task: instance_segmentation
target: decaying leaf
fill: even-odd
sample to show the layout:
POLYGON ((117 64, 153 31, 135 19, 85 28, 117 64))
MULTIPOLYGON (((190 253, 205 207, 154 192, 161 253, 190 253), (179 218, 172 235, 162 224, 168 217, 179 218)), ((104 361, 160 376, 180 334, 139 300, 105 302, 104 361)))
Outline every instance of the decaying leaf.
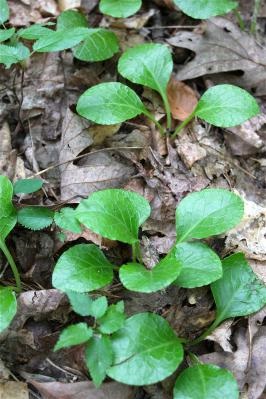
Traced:
POLYGON ((20 399, 29 399, 29 392, 27 386, 27 384, 21 382, 13 381, 8 381, 6 382, 0 383, 0 398, 3 399, 9 399, 13 398, 20 399))
POLYGON ((256 42, 255 38, 247 33, 241 30, 232 22, 225 18, 217 17, 205 22, 203 32, 179 32, 173 37, 166 41, 173 46, 185 48, 197 53, 192 60, 178 68, 176 76, 177 80, 183 80, 192 79, 200 76, 211 75, 231 71, 242 71, 243 75, 221 77, 221 81, 232 82, 237 85, 253 91, 258 95, 266 95, 266 50, 256 42))
POLYGON ((168 98, 170 105, 173 118, 178 120, 183 121, 192 113, 197 104, 197 98, 196 94, 193 89, 184 83, 178 80, 173 76, 172 76, 168 84, 167 91, 168 98))

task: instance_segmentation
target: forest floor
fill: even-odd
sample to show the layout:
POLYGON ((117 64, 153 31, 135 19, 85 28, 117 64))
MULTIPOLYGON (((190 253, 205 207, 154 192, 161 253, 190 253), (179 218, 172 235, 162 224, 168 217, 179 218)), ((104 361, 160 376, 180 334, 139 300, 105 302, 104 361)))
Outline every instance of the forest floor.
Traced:
MULTIPOLYGON (((16 65, 8 69, 1 67, 0 84, 0 173, 14 180, 35 175, 44 180, 44 188, 36 194, 19 197, 19 204, 45 205, 57 210, 66 203, 74 205, 95 191, 107 188, 123 188, 137 192, 147 198, 152 208, 152 216, 143 226, 142 250, 146 264, 151 266, 170 249, 175 240, 174 218, 176 205, 186 194, 208 187, 220 187, 232 190, 244 197, 246 212, 244 221, 226 235, 207 241, 221 257, 238 250, 244 252, 254 271, 266 281, 266 65, 266 4, 262 5, 258 15, 255 35, 249 33, 254 4, 251 0, 240 1, 240 11, 246 26, 245 30, 241 31, 233 14, 204 21, 190 19, 172 6, 171 0, 145 1, 140 11, 132 17, 118 21, 99 12, 97 0, 70 0, 59 2, 62 10, 69 6, 79 6, 87 16, 90 26, 103 26, 112 29, 118 36, 122 50, 137 44, 151 41, 167 44, 172 51, 174 62, 174 72, 168 92, 176 124, 189 113, 199 97, 207 88, 220 83, 231 83, 248 90, 257 100, 261 109, 261 114, 240 126, 226 129, 216 128, 196 119, 174 140, 162 138, 154 126, 142 116, 115 126, 94 125, 75 114, 75 105, 80 94, 96 83, 121 80, 116 69, 119 54, 105 62, 87 63, 74 59, 72 52, 33 54, 23 74, 16 65)), ((129 248, 125 245, 107 241, 86 229, 82 234, 65 233, 65 241, 60 240, 59 230, 55 227, 36 232, 17 226, 8 239, 8 245, 18 263, 23 283, 23 291, 19 300, 19 311, 8 332, 0 336, 0 379, 7 375, 13 384, 0 389, 0 397, 22 399, 33 398, 54 399, 171 399, 173 377, 155 385, 136 389, 107 380, 98 391, 88 379, 81 349, 74 348, 54 353, 52 349, 63 327, 76 320, 63 293, 52 288, 51 277, 55 262, 63 251, 76 243, 91 242, 101 245, 105 252, 120 264, 129 257, 129 248)), ((243 398, 252 399, 266 398, 264 394, 266 367, 266 327, 263 323, 266 313, 265 309, 253 316, 224 322, 209 339, 198 345, 196 351, 201 359, 229 368, 237 377, 243 398)), ((153 294, 126 293, 117 281, 105 294, 112 298, 125 300, 127 315, 143 311, 151 311, 164 315, 179 336, 195 338, 214 320, 213 300, 208 287, 187 290, 173 286, 153 294)), ((21 27, 54 19, 61 11, 55 0, 10 0, 11 15, 10 26, 21 27)), ((160 97, 148 89, 133 85, 156 116, 164 124, 165 116, 160 97)), ((4 275, 5 281, 12 281, 12 276, 7 269, 4 275)), ((0 255, 0 271, 5 267, 5 259, 0 255)))

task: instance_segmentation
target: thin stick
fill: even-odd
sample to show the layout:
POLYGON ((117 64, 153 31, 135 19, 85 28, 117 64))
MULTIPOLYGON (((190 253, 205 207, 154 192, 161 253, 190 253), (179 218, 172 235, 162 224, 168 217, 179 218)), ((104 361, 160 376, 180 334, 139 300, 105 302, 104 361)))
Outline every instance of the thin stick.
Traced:
POLYGON ((258 16, 261 2, 261 0, 255 0, 253 16, 252 17, 252 21, 250 30, 251 34, 255 34, 256 33, 257 21, 258 16))

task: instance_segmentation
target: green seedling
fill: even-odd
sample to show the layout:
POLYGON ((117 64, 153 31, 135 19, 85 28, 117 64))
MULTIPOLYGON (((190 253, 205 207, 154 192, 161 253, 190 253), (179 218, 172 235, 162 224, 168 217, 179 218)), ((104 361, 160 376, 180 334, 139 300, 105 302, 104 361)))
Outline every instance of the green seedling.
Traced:
POLYGON ((99 8, 102 13, 113 17, 120 18, 125 18, 130 16, 136 13, 140 8, 142 4, 142 0, 100 0, 99 8))
MULTIPOLYGON (((77 112, 82 116, 98 124, 109 125, 123 122, 138 115, 143 114, 154 122, 162 134, 166 133, 163 128, 153 115, 145 106, 137 94, 130 88, 122 83, 114 82, 109 82, 96 85, 85 91, 79 99, 77 105, 77 112)), ((167 96, 167 87, 173 68, 173 63, 170 51, 165 45, 157 44, 142 44, 127 50, 121 57, 118 64, 118 70, 121 75, 132 82, 145 86, 157 91, 161 96, 165 107, 167 118, 167 126, 168 132, 171 128, 171 115, 169 103, 167 96)), ((200 99, 195 109, 189 117, 177 128, 172 137, 176 136, 194 117, 198 117, 218 127, 232 127, 240 124, 259 113, 259 108, 255 99, 246 91, 236 86, 223 84, 215 86, 207 90, 200 99)))
POLYGON ((193 18, 198 19, 207 19, 216 16, 225 14, 233 10, 238 6, 238 2, 230 0, 174 0, 174 2, 184 13, 193 18))

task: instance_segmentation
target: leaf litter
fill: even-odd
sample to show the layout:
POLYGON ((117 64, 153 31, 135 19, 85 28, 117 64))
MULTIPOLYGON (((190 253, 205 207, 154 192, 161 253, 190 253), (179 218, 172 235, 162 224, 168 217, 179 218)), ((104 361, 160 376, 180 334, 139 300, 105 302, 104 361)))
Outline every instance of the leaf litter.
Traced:
MULTIPOLYGON (((137 15, 122 21, 106 18, 97 13, 96 2, 59 1, 37 2, 11 0, 11 25, 20 26, 47 21, 57 15, 59 10, 82 6, 94 24, 113 27, 121 40, 123 49, 150 40, 157 34, 161 41, 170 44, 175 54, 174 76, 168 94, 174 118, 182 121, 192 110, 203 91, 217 83, 232 83, 252 91, 261 102, 263 113, 238 127, 221 130, 196 120, 173 142, 159 138, 158 132, 140 116, 126 123, 109 127, 95 126, 76 115, 73 105, 84 90, 98 83, 117 80, 115 60, 94 64, 74 63, 71 53, 34 55, 23 79, 17 70, 4 71, 0 80, 1 94, 1 133, 0 170, 11 178, 26 177, 40 172, 45 181, 45 191, 31 197, 34 204, 60 207, 65 202, 76 204, 84 197, 102 188, 122 187, 143 194, 152 206, 152 215, 142 228, 147 238, 142 240, 142 249, 147 265, 151 266, 170 249, 175 240, 174 213, 176 205, 186 194, 209 186, 235 189, 246 197, 246 215, 243 223, 223 237, 212 240, 212 245, 222 256, 239 249, 245 253, 256 273, 265 279, 265 167, 265 135, 266 51, 249 33, 240 30, 235 23, 226 18, 214 18, 193 29, 154 29, 157 25, 191 25, 180 13, 174 13, 170 1, 152 2, 137 15)), ((112 245, 87 231, 58 243, 57 232, 49 228, 45 233, 50 239, 41 234, 18 229, 10 241, 20 259, 26 287, 19 300, 20 311, 7 333, 2 336, 0 356, 22 381, 27 380, 45 398, 131 399, 168 397, 170 390, 167 384, 137 390, 115 383, 106 382, 101 390, 95 390, 84 374, 82 356, 79 350, 62 355, 50 353, 61 327, 74 318, 64 295, 51 288, 49 277, 54 260, 65 247, 81 240, 100 243, 112 257, 128 258, 128 249, 112 245), (42 242, 47 250, 37 257, 42 242), (50 364, 46 358, 51 360, 60 370, 50 364), (58 245, 50 245, 56 238, 58 245), (28 241, 40 244, 30 246, 28 241)), ((254 399, 262 397, 265 383, 264 354, 265 340, 264 313, 262 311, 241 322, 225 322, 200 349, 201 360, 228 367, 237 375, 243 398, 254 399)), ((108 287, 107 293, 111 298, 124 297, 128 315, 144 311, 154 311, 165 315, 177 332, 194 338, 214 320, 211 295, 206 288, 187 290, 173 287, 161 292, 147 295, 135 293, 129 296, 119 287, 108 287)), ((164 112, 157 97, 156 115, 163 121, 164 112)), ((145 101, 150 107, 152 96, 146 91, 145 101)))

